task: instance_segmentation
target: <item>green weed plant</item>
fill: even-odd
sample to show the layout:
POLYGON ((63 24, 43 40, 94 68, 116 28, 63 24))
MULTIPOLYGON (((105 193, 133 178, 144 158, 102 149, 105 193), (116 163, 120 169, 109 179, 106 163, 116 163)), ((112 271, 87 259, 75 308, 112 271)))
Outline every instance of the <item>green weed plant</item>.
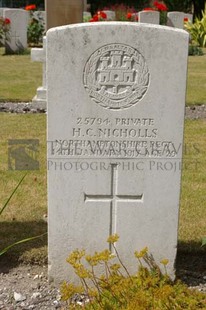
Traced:
POLYGON ((202 47, 206 47, 206 3, 204 11, 202 11, 202 17, 200 20, 197 16, 195 19, 195 21, 196 22, 192 23, 189 21, 185 23, 185 27, 187 31, 188 30, 192 37, 192 39, 198 46, 202 47))
POLYGON ((32 46, 40 46, 38 45, 42 44, 43 39, 44 29, 43 25, 41 23, 34 19, 32 19, 28 27, 27 31, 28 43, 32 46))
POLYGON ((189 47, 189 56, 202 56, 204 55, 203 51, 199 46, 192 44, 190 44, 189 47))
POLYGON ((120 237, 116 234, 109 237, 107 241, 111 244, 114 250, 114 254, 109 250, 105 250, 101 252, 97 252, 92 256, 86 254, 84 250, 75 250, 68 257, 67 261, 73 268, 80 281, 80 285, 76 286, 71 283, 63 282, 61 289, 62 300, 68 301, 68 309, 81 309, 108 310, 115 310, 119 309, 126 310, 150 310, 172 310, 185 309, 189 310, 206 309, 206 296, 198 292, 189 289, 179 281, 173 283, 167 274, 166 267, 168 263, 168 259, 164 259, 160 262, 164 267, 165 272, 163 273, 155 262, 152 256, 148 252, 147 247, 139 252, 135 251, 134 254, 139 264, 139 269, 136 275, 130 275, 126 267, 120 257, 115 244, 120 237), (77 294, 83 294, 88 297, 85 301, 83 305, 79 305, 73 301, 73 297, 77 294), (98 275, 95 270, 96 266, 104 266, 104 274, 98 275), (118 263, 113 263, 113 258, 117 258, 118 263))

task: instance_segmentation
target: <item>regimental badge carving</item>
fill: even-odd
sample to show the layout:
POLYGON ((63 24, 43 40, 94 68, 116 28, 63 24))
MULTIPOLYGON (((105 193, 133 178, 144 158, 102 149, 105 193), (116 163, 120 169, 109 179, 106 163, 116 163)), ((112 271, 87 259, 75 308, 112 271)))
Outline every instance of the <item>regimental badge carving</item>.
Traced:
POLYGON ((122 44, 109 44, 100 48, 91 55, 86 64, 84 69, 83 78, 84 86, 92 100, 99 104, 106 109, 111 109, 115 110, 128 108, 132 106, 142 99, 148 89, 150 77, 148 68, 144 58, 137 50, 130 46, 122 44))

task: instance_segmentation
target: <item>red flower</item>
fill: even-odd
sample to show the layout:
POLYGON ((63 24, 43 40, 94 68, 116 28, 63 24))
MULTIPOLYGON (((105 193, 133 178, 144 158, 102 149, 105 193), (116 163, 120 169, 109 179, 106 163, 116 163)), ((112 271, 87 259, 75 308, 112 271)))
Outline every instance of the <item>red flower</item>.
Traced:
POLYGON ((11 22, 9 18, 5 18, 4 23, 6 24, 10 24, 11 22))
POLYGON ((158 11, 167 11, 168 9, 166 5, 162 3, 157 2, 159 1, 154 1, 153 5, 155 6, 158 11))
POLYGON ((127 19, 131 19, 132 17, 132 13, 128 12, 127 15, 127 19))
POLYGON ((92 19, 90 19, 90 22, 97 22, 107 18, 107 17, 106 13, 102 11, 98 11, 97 14, 94 15, 92 19))
POLYGON ((94 14, 93 19, 95 22, 99 21, 99 19, 98 15, 95 15, 94 14))
POLYGON ((106 19, 107 17, 106 13, 102 11, 100 11, 99 13, 98 11, 98 16, 100 16, 100 18, 106 19))
POLYGON ((34 4, 30 5, 27 5, 25 8, 25 10, 30 11, 31 10, 35 10, 36 9, 36 5, 34 4))
POLYGON ((89 20, 89 22, 98 22, 99 20, 98 15, 95 14, 92 19, 89 20))
POLYGON ((145 8, 144 7, 143 11, 154 11, 154 9, 149 7, 145 8))
POLYGON ((185 17, 184 20, 184 22, 188 22, 189 21, 188 17, 185 17))

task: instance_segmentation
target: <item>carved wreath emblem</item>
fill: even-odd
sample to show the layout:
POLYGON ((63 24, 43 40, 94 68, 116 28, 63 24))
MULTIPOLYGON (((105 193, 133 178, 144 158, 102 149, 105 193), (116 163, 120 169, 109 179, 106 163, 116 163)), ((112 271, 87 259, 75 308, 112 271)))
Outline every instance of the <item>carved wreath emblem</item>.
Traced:
POLYGON ((116 110, 121 109, 128 108, 135 104, 142 99, 148 88, 150 75, 144 58, 137 50, 130 46, 122 44, 109 44, 100 48, 91 55, 84 68, 83 79, 84 86, 92 100, 99 104, 104 108, 116 110))

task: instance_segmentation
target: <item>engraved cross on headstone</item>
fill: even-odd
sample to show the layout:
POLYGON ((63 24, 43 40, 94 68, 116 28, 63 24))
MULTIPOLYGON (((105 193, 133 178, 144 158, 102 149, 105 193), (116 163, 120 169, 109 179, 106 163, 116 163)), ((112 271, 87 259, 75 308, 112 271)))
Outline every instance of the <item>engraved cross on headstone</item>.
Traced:
MULTIPOLYGON (((101 194, 93 195, 84 193, 84 201, 87 202, 109 202, 110 206, 110 218, 109 231, 109 235, 112 235, 116 233, 117 221, 117 206, 118 202, 123 202, 121 201, 129 202, 133 202, 142 203, 143 201, 143 194, 137 195, 122 195, 118 194, 118 173, 117 164, 111 164, 111 190, 110 194, 101 194)), ((110 246, 110 251, 111 249, 111 244, 110 246)))

